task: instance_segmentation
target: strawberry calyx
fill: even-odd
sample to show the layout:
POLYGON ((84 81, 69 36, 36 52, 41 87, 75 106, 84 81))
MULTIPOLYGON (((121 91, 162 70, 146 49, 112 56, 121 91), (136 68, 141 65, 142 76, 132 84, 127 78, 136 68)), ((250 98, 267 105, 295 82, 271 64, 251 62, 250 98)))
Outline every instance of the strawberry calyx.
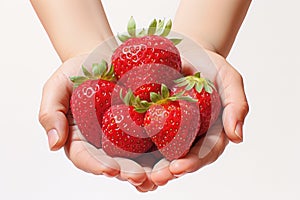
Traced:
POLYGON ((130 88, 123 98, 122 92, 122 88, 120 91, 120 97, 125 104, 125 105, 129 106, 133 106, 134 107, 136 112, 141 113, 145 113, 149 108, 151 104, 152 103, 145 100, 141 100, 139 96, 135 96, 130 88))
POLYGON ((113 66, 109 67, 108 66, 107 62, 104 60, 103 59, 100 63, 96 63, 92 64, 92 72, 88 71, 87 68, 82 65, 83 76, 74 76, 70 77, 70 79, 74 84, 74 88, 76 88, 83 83, 88 80, 98 80, 100 79, 110 81, 115 81, 114 68, 113 66))
MULTIPOLYGON (((148 36, 153 35, 161 36, 163 37, 167 37, 169 34, 171 30, 172 26, 172 21, 170 20, 169 19, 166 23, 164 18, 163 20, 160 19, 158 20, 154 19, 150 24, 147 30, 144 27, 141 31, 137 32, 136 23, 133 17, 131 16, 127 26, 127 30, 128 34, 118 34, 117 36, 120 41, 123 42, 131 38, 148 36)), ((183 39, 175 38, 171 38, 168 40, 171 40, 174 45, 175 45, 179 44, 182 40, 183 39)))
POLYGON ((122 92, 123 93, 121 89, 120 93, 120 97, 125 104, 125 105, 129 106, 133 106, 136 112, 141 113, 145 113, 150 107, 150 106, 155 104, 157 105, 161 105, 171 101, 183 100, 189 102, 197 102, 197 100, 192 98, 192 97, 184 95, 185 91, 184 91, 171 95, 166 85, 162 84, 160 93, 150 92, 150 96, 151 102, 149 102, 145 100, 141 100, 139 96, 135 96, 132 91, 133 90, 129 90, 123 98, 122 92))
POLYGON ((210 94, 213 93, 213 90, 217 90, 216 89, 213 82, 206 78, 202 77, 201 78, 200 72, 198 72, 193 75, 180 78, 174 81, 174 82, 178 84, 175 86, 179 87, 183 87, 185 86, 184 90, 188 91, 194 88, 199 93, 204 89, 206 92, 210 94))
POLYGON ((160 105, 164 104, 170 101, 185 100, 183 101, 193 102, 197 102, 197 100, 192 98, 193 97, 188 96, 184 96, 185 91, 180 92, 172 95, 170 94, 169 90, 166 85, 162 84, 161 87, 161 91, 159 95, 159 93, 151 92, 150 94, 151 104, 155 104, 160 105))

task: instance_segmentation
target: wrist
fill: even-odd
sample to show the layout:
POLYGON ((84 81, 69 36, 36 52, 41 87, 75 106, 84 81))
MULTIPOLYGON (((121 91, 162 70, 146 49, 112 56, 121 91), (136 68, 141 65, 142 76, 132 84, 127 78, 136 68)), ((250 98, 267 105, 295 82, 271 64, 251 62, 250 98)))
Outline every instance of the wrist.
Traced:
POLYGON ((87 34, 81 34, 81 36, 77 35, 79 36, 74 37, 74 39, 77 38, 77 40, 68 40, 69 44, 66 44, 66 39, 64 43, 55 41, 57 45, 54 46, 61 60, 64 62, 69 59, 83 55, 87 55, 91 53, 97 46, 110 38, 114 37, 113 36, 111 32, 104 32, 106 31, 99 32, 95 31, 94 33, 90 32, 87 34))

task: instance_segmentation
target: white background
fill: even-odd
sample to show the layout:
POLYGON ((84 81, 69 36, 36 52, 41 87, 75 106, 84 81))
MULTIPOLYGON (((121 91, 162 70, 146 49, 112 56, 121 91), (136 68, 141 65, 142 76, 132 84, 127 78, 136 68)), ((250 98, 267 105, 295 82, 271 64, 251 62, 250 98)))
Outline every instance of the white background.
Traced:
MULTIPOLYGON (((45 133, 38 122, 37 117, 43 84, 60 63, 47 36, 28 1, 14 0, 1 0, 0 5, 0 57, 1 61, 0 82, 0 135, 0 199, 74 199, 178 199, 224 199, 237 200, 268 199, 279 200, 283 199, 300 200, 300 144, 300 109, 299 105, 300 99, 300 61, 299 56, 300 52, 299 1, 293 0, 285 1, 273 0, 253 1, 248 14, 241 29, 228 59, 243 75, 250 108, 250 112, 245 123, 245 132, 244 143, 238 145, 230 144, 217 162, 198 171, 175 180, 153 192, 145 194, 139 193, 127 183, 104 177, 87 174, 75 168, 65 156, 63 151, 49 152, 45 133)), ((134 15, 140 25, 146 26, 152 17, 174 17, 178 1, 164 0, 141 1, 137 0, 126 1, 106 0, 103 3, 114 31, 123 30, 130 15, 134 15)))

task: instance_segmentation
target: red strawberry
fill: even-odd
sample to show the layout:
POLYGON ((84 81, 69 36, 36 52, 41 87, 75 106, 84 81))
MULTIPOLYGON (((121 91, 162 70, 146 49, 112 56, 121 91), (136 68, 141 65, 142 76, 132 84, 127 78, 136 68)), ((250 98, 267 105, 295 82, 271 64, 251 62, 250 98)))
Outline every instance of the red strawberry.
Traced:
POLYGON ((118 80, 118 84, 122 85, 127 88, 131 88, 134 91, 139 90, 137 89, 143 86, 153 84, 158 85, 164 84, 169 88, 171 88, 175 86, 174 80, 175 80, 180 78, 184 76, 176 70, 170 67, 161 64, 157 64, 153 63, 155 64, 148 64, 137 66, 132 70, 129 71, 125 74, 118 80))
POLYGON ((98 84, 98 80, 88 80, 75 89, 73 92, 70 103, 71 105, 71 110, 74 118, 79 129, 86 140, 98 148, 102 147, 101 146, 101 128, 98 122, 97 116, 96 114, 94 96, 99 87, 98 84))
POLYGON ((134 95, 137 97, 138 97, 142 100, 148 101, 148 102, 152 101, 150 99, 150 93, 152 92, 156 93, 160 93, 161 87, 161 85, 157 83, 148 83, 150 84, 145 84, 139 87, 134 91, 134 95))
POLYGON ((119 79, 127 72, 137 66, 154 63, 160 64, 171 67, 176 70, 180 72, 182 67, 181 66, 181 61, 180 54, 178 50, 175 46, 173 42, 177 43, 181 40, 171 40, 164 37, 169 34, 172 24, 170 20, 167 24, 163 30, 164 21, 159 21, 159 23, 155 20, 151 23, 147 34, 143 29, 137 36, 136 31, 136 26, 132 17, 128 25, 128 30, 129 36, 125 36, 123 35, 119 36, 119 39, 125 42, 117 48, 112 56, 112 64, 115 69, 116 77, 119 79), (153 35, 157 33, 160 35, 153 35))
POLYGON ((70 105, 72 113, 78 127, 85 139, 99 149, 101 146, 101 125, 99 122, 102 117, 103 113, 110 107, 111 103, 110 96, 115 87, 115 83, 112 82, 113 78, 113 70, 112 68, 108 71, 106 62, 104 61, 99 64, 93 64, 92 69, 93 73, 90 73, 85 67, 81 67, 85 76, 78 76, 70 78, 74 84, 74 90, 71 97, 70 105))
POLYGON ((172 160, 180 158, 187 154, 199 130, 200 126, 200 120, 196 120, 199 118, 199 114, 196 103, 188 102, 189 101, 194 100, 190 98, 185 96, 181 96, 181 94, 170 96, 168 90, 166 86, 162 85, 162 94, 160 95, 151 92, 151 100, 154 102, 147 111, 146 113, 144 122, 146 131, 158 149, 164 156, 167 160, 172 160))
POLYGON ((122 104, 113 106, 106 111, 103 117, 102 124, 102 129, 103 133, 102 138, 102 148, 108 155, 113 156, 117 156, 130 158, 134 158, 147 151, 153 144, 151 140, 146 133, 143 127, 144 125, 144 117, 145 113, 140 113, 135 110, 134 106, 129 105, 132 100, 133 95, 132 92, 128 92, 123 101, 128 105, 122 104))
POLYGON ((210 80, 201 77, 199 72, 194 75, 181 78, 175 81, 179 84, 175 87, 173 91, 177 93, 180 92, 185 91, 183 95, 193 97, 191 98, 197 99, 200 113, 201 126, 198 135, 199 136, 207 132, 207 131, 211 126, 217 119, 220 113, 221 108, 221 104, 220 97, 214 85, 210 80))

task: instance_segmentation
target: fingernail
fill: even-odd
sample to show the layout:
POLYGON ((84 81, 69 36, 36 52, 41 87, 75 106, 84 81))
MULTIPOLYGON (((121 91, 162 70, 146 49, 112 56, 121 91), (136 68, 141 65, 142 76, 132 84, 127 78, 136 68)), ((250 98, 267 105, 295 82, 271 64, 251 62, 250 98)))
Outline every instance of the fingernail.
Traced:
POLYGON ((59 139, 59 137, 57 131, 54 129, 53 129, 49 131, 47 135, 48 137, 48 142, 50 150, 54 149, 53 148, 57 143, 59 139))
POLYGON ((173 175, 177 178, 182 176, 188 173, 184 171, 183 172, 179 174, 175 174, 173 175))
POLYGON ((242 123, 238 122, 235 129, 235 132, 234 132, 236 136, 240 139, 240 142, 244 141, 243 140, 243 127, 242 123))
POLYGON ((150 190, 150 191, 154 191, 159 187, 157 185, 153 185, 153 186, 150 190))
POLYGON ((137 182, 133 180, 130 178, 129 177, 128 182, 130 182, 132 185, 137 186, 141 185, 141 183, 139 182, 137 182))

